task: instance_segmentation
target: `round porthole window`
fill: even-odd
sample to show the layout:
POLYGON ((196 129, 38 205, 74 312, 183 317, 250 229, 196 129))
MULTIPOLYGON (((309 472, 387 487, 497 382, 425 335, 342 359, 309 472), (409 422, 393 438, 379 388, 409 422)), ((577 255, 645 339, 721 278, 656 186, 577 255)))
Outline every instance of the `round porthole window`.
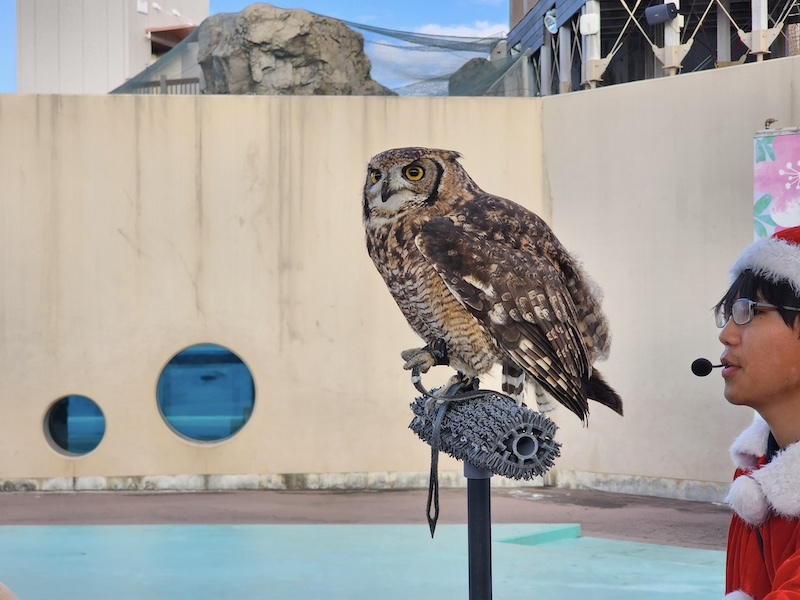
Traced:
POLYGON ((105 418, 97 404, 87 397, 79 395, 71 395, 60 398, 47 411, 44 425, 46 438, 57 451, 71 455, 83 455, 95 449, 100 443, 105 433, 105 418))
POLYGON ((249 369, 238 356, 226 348, 212 344, 202 344, 189 347, 175 355, 163 369, 157 384, 157 399, 160 412, 170 428, 180 435, 193 440, 208 442, 224 440, 234 435, 244 426, 251 416, 255 399, 254 381, 249 369))

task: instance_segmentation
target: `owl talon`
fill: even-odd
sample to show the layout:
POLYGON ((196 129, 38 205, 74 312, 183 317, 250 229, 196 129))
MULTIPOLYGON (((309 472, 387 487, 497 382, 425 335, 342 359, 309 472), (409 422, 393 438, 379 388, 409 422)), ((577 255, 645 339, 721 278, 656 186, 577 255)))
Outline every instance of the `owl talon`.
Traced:
POLYGON ((433 355, 425 348, 418 348, 416 349, 411 349, 401 352, 401 358, 406 361, 402 368, 406 370, 413 370, 417 367, 420 373, 427 373, 430 369, 432 367, 436 365, 436 361, 433 355))
POLYGON ((412 370, 418 367, 419 373, 427 373, 431 367, 439 365, 449 365, 449 360, 447 356, 446 344, 443 339, 437 338, 424 347, 405 350, 401 352, 401 358, 406 361, 403 367, 406 370, 412 370))
POLYGON ((437 391, 437 395, 445 395, 457 399, 457 394, 470 391, 477 389, 479 382, 478 378, 472 376, 468 376, 460 372, 452 376, 444 386, 437 391))
POLYGON ((426 413, 430 414, 434 412, 442 405, 448 402, 455 402, 467 399, 471 397, 470 392, 475 392, 479 387, 479 378, 472 376, 467 376, 460 372, 450 377, 446 384, 431 392, 424 391, 424 394, 427 398, 425 409, 426 413))

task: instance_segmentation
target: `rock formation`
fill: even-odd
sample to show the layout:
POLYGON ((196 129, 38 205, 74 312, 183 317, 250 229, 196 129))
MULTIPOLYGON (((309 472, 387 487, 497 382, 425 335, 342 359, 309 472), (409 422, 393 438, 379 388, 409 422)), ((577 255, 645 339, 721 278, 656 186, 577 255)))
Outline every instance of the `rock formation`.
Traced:
POLYGON ((454 74, 450 76, 448 84, 448 95, 453 96, 477 96, 482 95, 497 81, 498 77, 502 74, 491 61, 481 58, 473 58, 460 67, 454 74))
POLYGON ((370 75, 371 64, 364 51, 363 37, 339 21, 300 10, 284 10, 265 4, 254 4, 235 14, 220 14, 209 17, 198 27, 199 49, 198 60, 204 75, 207 94, 308 95, 395 95, 392 91, 373 80, 370 75))

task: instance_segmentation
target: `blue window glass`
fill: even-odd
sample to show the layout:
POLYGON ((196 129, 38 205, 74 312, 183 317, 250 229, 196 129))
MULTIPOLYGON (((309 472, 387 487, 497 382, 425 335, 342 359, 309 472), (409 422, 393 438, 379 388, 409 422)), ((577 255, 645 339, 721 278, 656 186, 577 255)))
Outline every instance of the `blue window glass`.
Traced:
POLYGON ((255 399, 254 381, 249 369, 238 356, 227 349, 214 344, 202 344, 190 347, 175 355, 164 368, 158 380, 157 399, 160 412, 171 429, 183 436, 198 441, 218 441, 231 437, 243 427, 251 416, 255 399))
POLYGON ((92 451, 99 445, 105 433, 105 419, 97 404, 87 397, 79 395, 70 395, 57 400, 48 411, 45 418, 45 426, 48 437, 57 449, 71 454, 82 455, 92 451))

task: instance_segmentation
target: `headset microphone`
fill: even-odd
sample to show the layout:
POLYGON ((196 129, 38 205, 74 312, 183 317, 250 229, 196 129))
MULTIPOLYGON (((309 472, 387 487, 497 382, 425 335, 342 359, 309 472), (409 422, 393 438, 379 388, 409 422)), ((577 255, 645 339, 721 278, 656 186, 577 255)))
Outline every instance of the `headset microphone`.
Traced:
POLYGON ((722 367, 722 364, 714 365, 707 359, 703 358, 698 358, 692 362, 691 366, 691 370, 693 374, 697 376, 702 377, 706 376, 711 373, 712 369, 722 367))

